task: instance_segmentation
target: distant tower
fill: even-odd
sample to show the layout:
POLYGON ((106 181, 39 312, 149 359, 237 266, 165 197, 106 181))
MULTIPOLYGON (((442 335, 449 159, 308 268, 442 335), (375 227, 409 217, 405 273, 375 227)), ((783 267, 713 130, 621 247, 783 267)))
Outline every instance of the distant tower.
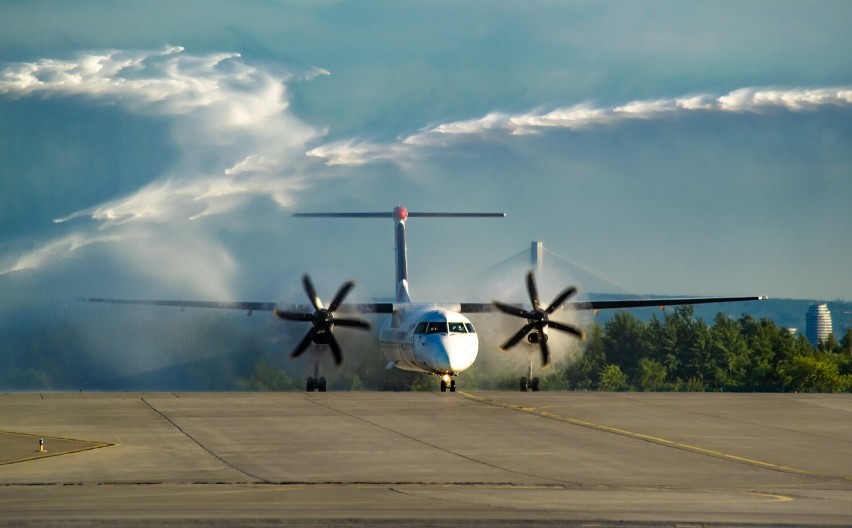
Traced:
POLYGON ((826 304, 822 304, 813 303, 809 307, 806 313, 806 326, 805 335, 809 342, 815 346, 818 346, 820 342, 824 341, 832 331, 832 321, 830 312, 826 304))

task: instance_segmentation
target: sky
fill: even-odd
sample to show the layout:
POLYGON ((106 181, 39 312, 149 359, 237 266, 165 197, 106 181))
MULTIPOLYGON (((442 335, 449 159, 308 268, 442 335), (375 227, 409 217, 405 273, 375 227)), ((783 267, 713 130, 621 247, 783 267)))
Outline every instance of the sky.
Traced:
MULTIPOLYGON (((411 293, 416 301, 488 301, 496 293, 470 289, 471 280, 540 239, 551 252, 609 279, 591 290, 670 295, 753 295, 820 300, 852 299, 852 147, 852 2, 761 1, 387 2, 308 1, 58 2, 0 1, 0 268, 0 312, 67 304, 88 296, 302 302, 300 275, 310 271, 322 296, 330 297, 344 279, 357 279, 356 299, 393 296, 393 239, 390 221, 291 218, 292 212, 389 211, 399 203, 412 211, 505 212, 504 219, 449 220, 413 219, 408 222, 411 293)), ((506 279, 523 284, 523 269, 506 279)))

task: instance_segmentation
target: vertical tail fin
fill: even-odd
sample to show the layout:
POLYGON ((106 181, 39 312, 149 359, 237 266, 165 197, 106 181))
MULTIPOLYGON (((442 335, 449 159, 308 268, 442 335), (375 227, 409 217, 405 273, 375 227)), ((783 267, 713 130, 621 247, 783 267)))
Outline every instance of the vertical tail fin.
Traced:
POLYGON ((398 303, 411 303, 408 280, 407 257, 407 247, 405 231, 405 222, 408 216, 407 210, 401 206, 394 207, 393 216, 395 223, 395 270, 396 282, 395 301, 398 303))

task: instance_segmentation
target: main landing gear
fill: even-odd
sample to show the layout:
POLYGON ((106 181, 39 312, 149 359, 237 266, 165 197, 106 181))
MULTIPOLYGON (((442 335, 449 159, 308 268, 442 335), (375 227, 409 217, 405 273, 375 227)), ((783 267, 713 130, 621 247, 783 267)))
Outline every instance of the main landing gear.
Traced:
POLYGON ((453 379, 448 375, 444 375, 441 379, 440 384, 440 388, 441 392, 447 392, 448 388, 450 392, 455 392, 456 388, 456 384, 454 379, 453 379))
POLYGON ((306 389, 307 392, 326 392, 327 386, 326 378, 319 376, 319 365, 317 360, 314 366, 314 375, 307 378, 306 389))
POLYGON ((533 367, 533 355, 534 354, 530 353, 527 374, 528 375, 520 378, 520 391, 523 392, 531 391, 535 392, 539 391, 540 381, 538 377, 533 377, 532 373, 533 367))

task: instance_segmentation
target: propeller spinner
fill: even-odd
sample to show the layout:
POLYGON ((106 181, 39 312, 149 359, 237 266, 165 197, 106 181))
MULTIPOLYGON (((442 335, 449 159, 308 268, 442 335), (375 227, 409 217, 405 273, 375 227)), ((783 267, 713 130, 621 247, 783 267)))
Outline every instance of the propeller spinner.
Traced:
POLYGON ((336 365, 340 365, 342 361, 342 354, 340 346, 333 334, 332 330, 335 325, 357 328, 367 330, 371 327, 369 322, 357 319, 335 318, 334 313, 340 306, 344 298, 355 285, 354 281, 347 281, 339 289, 328 307, 324 308, 321 300, 317 294, 309 275, 305 274, 303 278, 303 285, 306 293, 315 311, 313 313, 293 312, 283 311, 276 308, 273 313, 280 319, 301 322, 309 322, 313 325, 296 347, 291 354, 292 359, 298 357, 305 352, 311 343, 329 345, 336 365))
POLYGON ((499 347, 504 351, 518 344, 526 335, 531 343, 537 343, 541 349, 542 364, 545 368, 550 364, 550 353, 547 344, 547 335, 544 330, 548 327, 571 334, 583 340, 586 336, 582 330, 572 325, 550 320, 549 316, 557 309, 570 297, 577 293, 577 288, 571 286, 562 291, 546 308, 542 309, 532 270, 526 276, 527 289, 532 306, 532 310, 526 310, 517 306, 494 300, 493 305, 499 310, 510 315, 526 319, 527 323, 516 333, 499 347))

